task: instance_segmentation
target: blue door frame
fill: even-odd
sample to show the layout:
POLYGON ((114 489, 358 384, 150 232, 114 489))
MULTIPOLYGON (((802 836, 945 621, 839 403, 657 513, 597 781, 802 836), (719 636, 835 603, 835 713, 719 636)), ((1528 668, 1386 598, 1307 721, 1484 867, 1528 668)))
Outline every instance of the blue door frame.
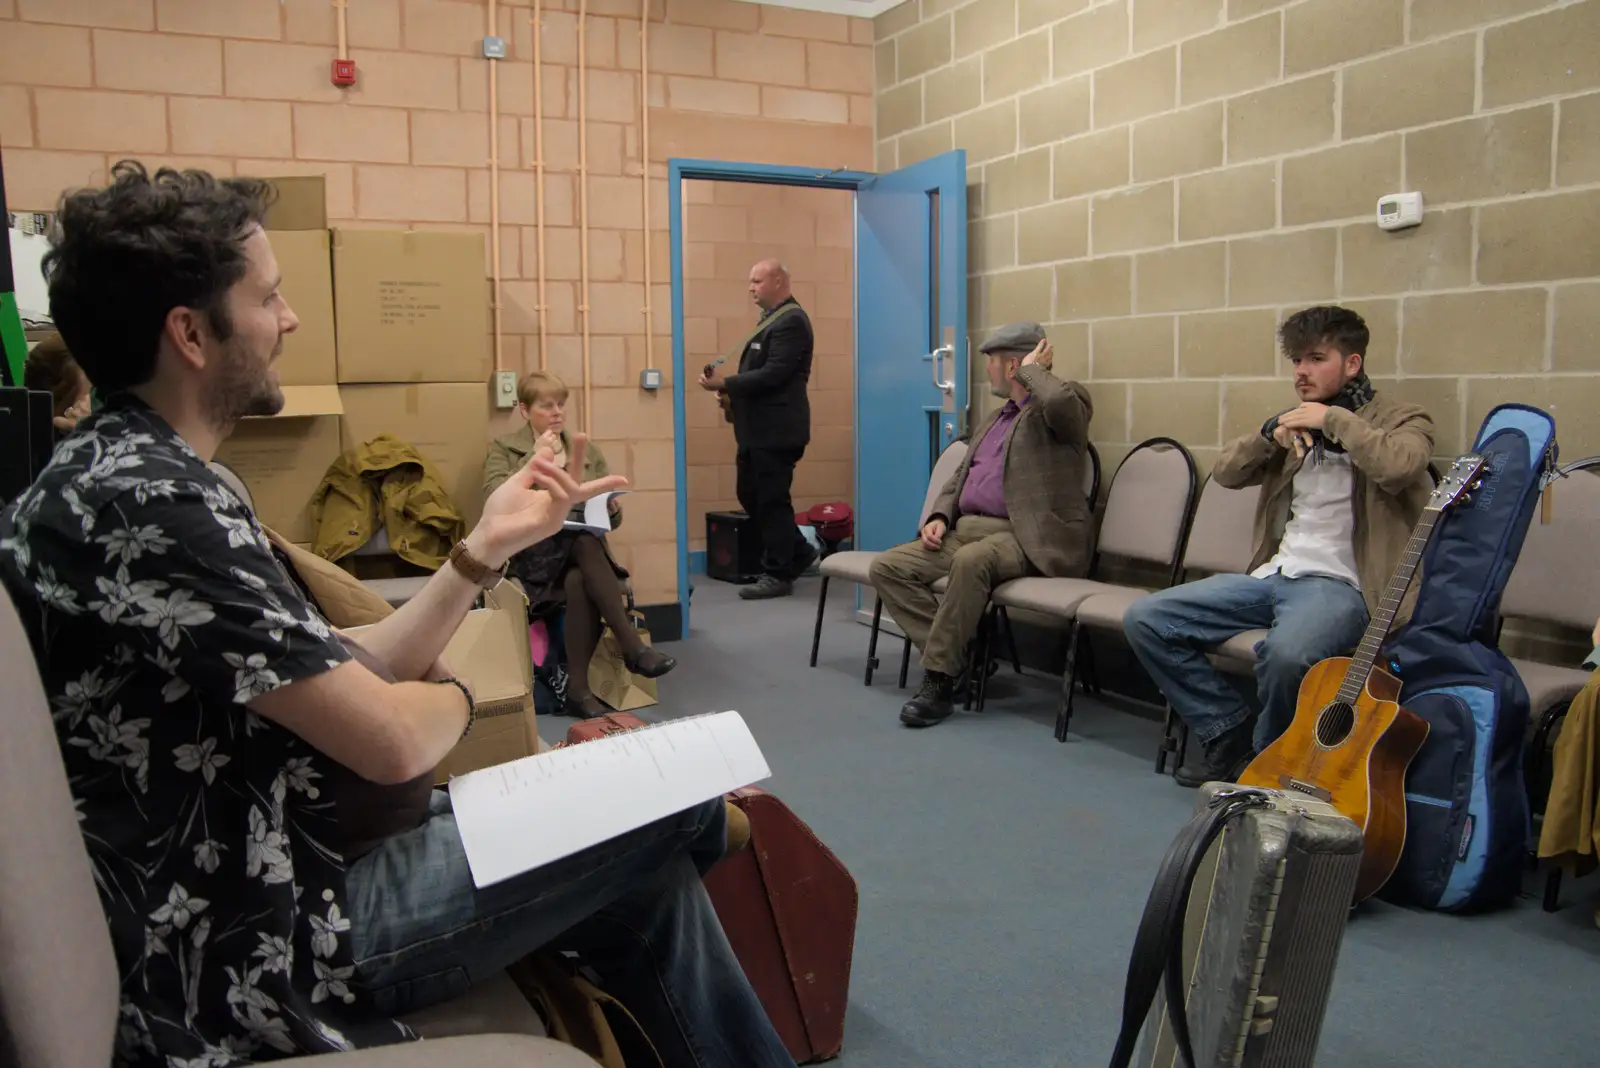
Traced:
MULTIPOLYGON (((687 479, 686 474, 686 402, 688 379, 685 372, 682 181, 704 180, 849 190, 855 192, 885 176, 869 172, 695 159, 669 159, 669 203, 674 425, 674 443, 678 597, 684 636, 690 629, 687 479)), ((965 217, 964 154, 951 154, 957 177, 951 190, 960 201, 950 226, 941 227, 940 241, 948 253, 941 256, 940 289, 956 301, 956 315, 945 315, 945 321, 957 326, 956 344, 965 345, 965 217)), ((959 407, 965 408, 966 360, 959 359, 959 407)), ((853 319, 860 330, 859 278, 853 296, 853 319)), ((859 449, 860 411, 857 415, 857 443, 859 449)))

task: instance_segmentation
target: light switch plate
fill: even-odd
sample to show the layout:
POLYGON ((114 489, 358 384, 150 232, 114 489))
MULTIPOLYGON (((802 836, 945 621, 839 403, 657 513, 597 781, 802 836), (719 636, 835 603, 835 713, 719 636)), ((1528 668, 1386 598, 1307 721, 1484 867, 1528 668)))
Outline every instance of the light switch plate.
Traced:
POLYGON ((515 371, 501 371, 496 373, 494 380, 494 406, 501 410, 508 410, 517 407, 517 376, 515 371))
POLYGON ((650 391, 655 391, 661 388, 662 382, 662 373, 659 369, 648 368, 641 371, 640 380, 640 388, 650 391))

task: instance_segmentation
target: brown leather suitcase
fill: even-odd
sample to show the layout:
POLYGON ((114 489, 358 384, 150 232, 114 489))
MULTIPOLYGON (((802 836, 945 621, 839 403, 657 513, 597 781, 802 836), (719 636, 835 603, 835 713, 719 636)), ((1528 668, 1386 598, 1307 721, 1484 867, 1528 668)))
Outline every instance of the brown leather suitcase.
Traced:
POLYGON ((566 744, 577 744, 609 735, 648 726, 645 722, 629 712, 612 712, 595 718, 578 722, 569 728, 566 735, 566 744))
POLYGON ((728 794, 728 800, 747 814, 751 827, 751 845, 712 868, 704 881, 727 937, 784 1044, 798 1064, 833 1059, 841 1052, 858 903, 858 885, 840 861, 781 800, 761 788, 749 787, 728 794))

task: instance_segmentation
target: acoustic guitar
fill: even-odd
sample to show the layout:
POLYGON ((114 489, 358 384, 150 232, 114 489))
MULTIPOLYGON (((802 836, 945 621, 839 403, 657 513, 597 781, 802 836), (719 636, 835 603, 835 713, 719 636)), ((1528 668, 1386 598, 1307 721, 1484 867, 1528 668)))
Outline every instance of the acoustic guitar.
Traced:
POLYGON ((1327 658, 1311 668, 1299 688, 1295 718, 1285 733, 1254 758, 1237 781, 1243 785, 1302 793, 1325 801, 1363 828, 1364 845, 1355 894, 1357 903, 1372 895, 1389 879, 1399 861, 1406 835, 1405 772, 1428 736, 1429 724, 1398 704, 1401 680, 1377 664, 1380 652, 1440 516, 1479 487, 1484 458, 1472 454, 1459 456, 1434 490, 1353 656, 1327 658))

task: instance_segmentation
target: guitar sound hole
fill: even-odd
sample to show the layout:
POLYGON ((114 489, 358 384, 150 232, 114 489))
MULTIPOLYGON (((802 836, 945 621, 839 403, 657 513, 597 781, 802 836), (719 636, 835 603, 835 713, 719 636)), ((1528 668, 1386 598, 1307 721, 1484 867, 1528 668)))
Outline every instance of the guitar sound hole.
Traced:
POLYGON ((1316 735, 1319 745, 1328 748, 1336 747, 1348 737, 1355 723, 1355 713, 1352 705, 1342 702, 1334 702, 1324 708, 1318 719, 1316 730, 1316 735))

